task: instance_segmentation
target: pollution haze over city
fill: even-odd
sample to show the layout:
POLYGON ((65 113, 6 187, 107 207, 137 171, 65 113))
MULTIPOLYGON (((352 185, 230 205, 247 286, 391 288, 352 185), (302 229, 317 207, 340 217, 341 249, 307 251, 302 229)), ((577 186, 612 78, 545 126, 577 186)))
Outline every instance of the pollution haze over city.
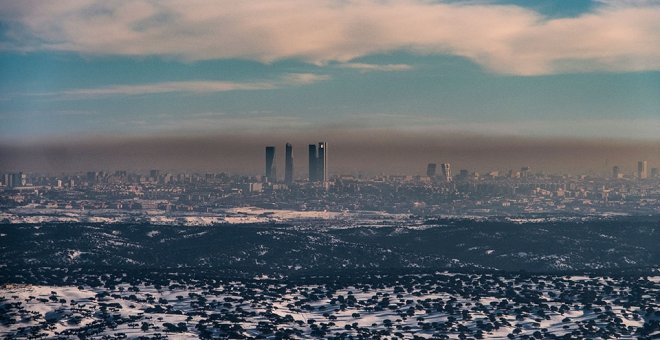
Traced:
POLYGON ((160 339, 292 339, 315 338, 429 339, 660 338, 660 10, 658 0, 385 0, 136 0, 128 2, 92 0, 0 1, 0 338, 160 339))

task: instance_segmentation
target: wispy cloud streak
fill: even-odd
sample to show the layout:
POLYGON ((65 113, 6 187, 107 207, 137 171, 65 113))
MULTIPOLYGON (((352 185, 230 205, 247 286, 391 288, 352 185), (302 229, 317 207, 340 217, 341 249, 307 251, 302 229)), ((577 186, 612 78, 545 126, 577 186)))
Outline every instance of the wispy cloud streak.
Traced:
POLYGON ((100 97, 145 95, 171 93, 205 94, 232 91, 242 91, 269 90, 293 86, 309 85, 321 81, 329 79, 327 75, 323 75, 308 73, 296 73, 285 75, 279 79, 270 81, 248 82, 213 81, 177 81, 142 84, 118 85, 90 88, 72 89, 52 92, 24 94, 30 96, 36 96, 60 100, 87 99, 100 97))

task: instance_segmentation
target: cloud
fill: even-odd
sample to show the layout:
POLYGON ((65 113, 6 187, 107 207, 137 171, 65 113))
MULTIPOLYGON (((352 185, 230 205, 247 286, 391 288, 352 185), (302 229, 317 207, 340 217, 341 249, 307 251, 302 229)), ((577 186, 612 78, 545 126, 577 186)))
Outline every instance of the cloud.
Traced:
POLYGON ((291 85, 307 85, 322 81, 329 80, 330 76, 326 75, 310 73, 291 73, 283 76, 283 83, 291 85))
POLYGON ((595 0, 595 2, 603 4, 608 6, 619 7, 624 7, 639 6, 643 7, 647 6, 660 5, 660 1, 656 0, 595 0))
POLYGON ((71 51, 88 55, 124 55, 133 56, 156 55, 192 60, 235 58, 269 62, 285 59, 297 59, 318 64, 333 62, 345 63, 366 55, 401 50, 430 55, 449 54, 465 57, 492 71, 506 74, 533 75, 567 72, 660 70, 660 3, 656 1, 605 1, 590 12, 571 18, 547 18, 533 10, 519 6, 483 3, 435 2, 420 0, 385 1, 371 0, 283 0, 279 1, 263 0, 246 1, 170 0, 157 1, 139 0, 128 2, 81 0, 40 1, 36 0, 2 1, 0 16, 5 28, 2 49, 29 51, 40 50, 71 51))
POLYGON ((390 72, 403 71, 407 71, 412 69, 412 65, 402 64, 387 64, 381 65, 377 64, 357 63, 344 63, 339 65, 339 67, 344 68, 350 69, 354 69, 364 73, 365 72, 375 71, 390 72))
POLYGON ((330 79, 329 76, 309 73, 290 73, 276 80, 252 82, 208 81, 182 81, 164 82, 144 84, 116 85, 92 88, 73 89, 60 91, 32 94, 26 95, 33 95, 61 100, 84 99, 111 96, 124 96, 143 95, 167 93, 186 93, 199 94, 232 91, 268 90, 292 86, 308 85, 317 82, 330 79))

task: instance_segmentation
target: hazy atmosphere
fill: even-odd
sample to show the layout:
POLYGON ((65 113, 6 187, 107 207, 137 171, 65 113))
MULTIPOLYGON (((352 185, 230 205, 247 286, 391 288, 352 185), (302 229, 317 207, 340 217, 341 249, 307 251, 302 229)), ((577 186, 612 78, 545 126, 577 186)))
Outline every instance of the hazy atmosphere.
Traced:
POLYGON ((401 174, 420 175, 425 173, 426 163, 451 161, 457 169, 464 168, 476 171, 506 170, 528 166, 537 171, 556 173, 589 173, 599 175, 609 175, 612 165, 618 165, 625 174, 636 171, 636 159, 647 159, 653 164, 660 163, 660 143, 653 141, 626 141, 607 139, 594 139, 556 138, 536 139, 525 137, 489 137, 463 134, 435 133, 413 133, 394 130, 366 130, 347 132, 332 130, 323 134, 275 134, 266 136, 250 134, 228 134, 223 136, 98 138, 93 140, 57 141, 45 145, 38 143, 21 146, 0 148, 0 156, 3 160, 2 167, 55 174, 61 171, 110 170, 124 169, 146 171, 153 168, 182 171, 226 172, 251 175, 263 175, 263 149, 265 145, 276 145, 276 168, 284 170, 284 143, 293 143, 297 178, 307 177, 307 145, 322 140, 328 141, 332 168, 328 170, 333 174, 373 175, 382 174, 401 174))
POLYGON ((305 144, 323 139, 331 143, 332 172, 422 172, 427 161, 451 161, 461 167, 485 170, 526 165, 554 171, 605 171, 614 163, 631 172, 637 159, 659 160, 660 138, 660 4, 656 1, 297 1, 229 3, 132 1, 130 5, 99 1, 70 0, 53 2, 2 1, 0 8, 0 116, 0 155, 3 170, 38 169, 46 171, 161 167, 174 169, 231 171, 258 174, 262 167, 263 145, 293 142, 297 161, 303 161, 305 144))

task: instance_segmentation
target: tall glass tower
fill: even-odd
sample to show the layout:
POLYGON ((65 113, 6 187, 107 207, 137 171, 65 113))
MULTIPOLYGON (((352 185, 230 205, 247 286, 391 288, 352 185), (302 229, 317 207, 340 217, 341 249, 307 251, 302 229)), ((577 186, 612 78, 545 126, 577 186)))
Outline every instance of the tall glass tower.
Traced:
POLYGON ((316 163, 317 169, 317 181, 324 182, 328 181, 327 172, 327 142, 318 142, 318 155, 316 163))
POLYGON ((285 148, 285 183, 289 184, 293 183, 293 173, 294 169, 293 158, 293 153, 292 146, 290 143, 286 143, 285 148))
POLYGON ((314 144, 309 144, 308 148, 309 170, 309 181, 314 183, 317 179, 317 152, 316 145, 314 144))
POLYGON ((273 146, 267 146, 265 152, 266 159, 265 160, 265 166, 266 164, 265 172, 266 180, 269 182, 275 182, 276 180, 275 157, 275 147, 273 146))

